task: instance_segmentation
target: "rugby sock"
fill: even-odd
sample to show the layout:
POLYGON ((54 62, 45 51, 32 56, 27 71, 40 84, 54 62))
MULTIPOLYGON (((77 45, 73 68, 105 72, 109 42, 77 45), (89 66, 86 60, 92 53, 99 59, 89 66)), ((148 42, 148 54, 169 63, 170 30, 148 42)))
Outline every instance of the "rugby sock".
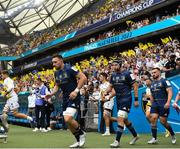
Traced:
POLYGON ((84 133, 80 127, 79 127, 76 129, 79 133, 79 135, 83 135, 84 133))
POLYGON ((157 139, 157 126, 151 126, 151 129, 153 138, 157 139))
POLYGON ((78 143, 80 139, 80 137, 79 132, 74 132, 73 134, 75 137, 77 141, 78 143))
POLYGON ((75 137, 78 143, 80 139, 80 135, 83 135, 84 134, 80 127, 78 127, 77 129, 76 127, 76 132, 73 133, 73 134, 75 137))
POLYGON ((137 134, 133 126, 132 127, 132 123, 128 124, 130 125, 126 125, 126 126, 130 132, 131 132, 134 137, 137 137, 137 134))
POLYGON ((109 127, 106 127, 106 132, 110 132, 109 127))
POLYGON ((116 135, 116 139, 119 143, 120 141, 120 139, 122 135, 124 128, 123 126, 118 125, 116 135))
POLYGON ((172 128, 169 124, 165 125, 163 124, 166 129, 170 132, 171 136, 174 136, 175 134, 172 128))

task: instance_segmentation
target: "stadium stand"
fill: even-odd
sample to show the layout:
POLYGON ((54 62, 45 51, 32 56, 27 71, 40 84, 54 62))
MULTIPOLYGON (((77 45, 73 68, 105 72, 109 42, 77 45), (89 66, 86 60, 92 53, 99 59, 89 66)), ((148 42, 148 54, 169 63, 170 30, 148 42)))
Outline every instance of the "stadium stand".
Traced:
MULTIPOLYGON (((86 16, 76 18, 75 22, 71 23, 71 24, 70 28, 68 25, 62 26, 61 25, 62 29, 57 27, 53 27, 43 31, 39 31, 29 34, 25 34, 23 38, 24 39, 19 40, 13 47, 9 49, 5 48, 1 54, 4 56, 8 55, 10 56, 15 55, 19 55, 24 52, 30 50, 43 44, 53 40, 69 33, 80 29, 87 26, 95 23, 101 20, 105 19, 111 15, 112 15, 120 11, 119 8, 123 9, 127 9, 140 2, 138 1, 133 1, 127 4, 127 1, 120 1, 116 0, 118 1, 106 1, 104 5, 100 8, 96 8, 95 12, 91 12, 87 14, 84 15, 86 16)), ((134 22, 130 20, 127 21, 128 27, 129 28, 134 29, 139 28, 145 25, 149 24, 149 21, 150 20, 146 19, 141 22, 134 22)), ((165 16, 156 16, 156 21, 158 21, 169 18, 170 16, 169 14, 165 16)), ((177 5, 177 10, 174 11, 171 16, 178 15, 179 11, 177 5)), ((154 21, 153 18, 152 21, 154 21)))

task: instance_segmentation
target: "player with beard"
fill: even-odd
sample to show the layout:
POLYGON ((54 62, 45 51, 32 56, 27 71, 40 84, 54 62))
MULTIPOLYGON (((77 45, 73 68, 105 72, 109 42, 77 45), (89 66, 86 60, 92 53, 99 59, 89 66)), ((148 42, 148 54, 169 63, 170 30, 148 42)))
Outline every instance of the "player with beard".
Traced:
POLYGON ((124 130, 124 126, 131 132, 134 138, 131 140, 130 145, 135 144, 135 143, 139 138, 132 124, 128 119, 128 113, 130 112, 132 101, 132 97, 131 92, 132 86, 134 89, 134 93, 135 97, 134 106, 136 107, 139 105, 138 100, 138 85, 130 72, 127 71, 122 69, 122 61, 120 60, 114 60, 112 64, 113 65, 114 73, 111 75, 110 84, 108 88, 105 93, 106 97, 108 94, 108 98, 110 99, 116 95, 117 108, 118 110, 117 117, 118 115, 117 121, 118 125, 117 128, 116 137, 115 141, 111 144, 109 145, 112 147, 119 147, 120 141, 122 135, 124 130))
POLYGON ((170 133, 172 137, 172 144, 174 144, 176 143, 176 139, 175 134, 172 128, 168 122, 167 123, 167 118, 169 114, 170 103, 172 98, 172 90, 171 85, 169 81, 163 78, 161 78, 161 72, 159 68, 153 68, 152 71, 153 83, 152 81, 151 88, 151 93, 150 97, 152 104, 150 112, 151 114, 151 124, 152 138, 149 142, 148 140, 148 144, 154 144, 158 142, 157 137, 157 121, 159 117, 161 123, 170 133))
POLYGON ((57 70, 54 75, 55 77, 55 81, 56 83, 54 88, 51 94, 45 96, 46 99, 48 99, 55 95, 59 89, 60 87, 63 93, 63 113, 64 119, 69 129, 75 137, 77 141, 73 144, 69 146, 72 148, 81 147, 85 144, 85 134, 80 127, 80 126, 76 120, 75 121, 75 117, 78 113, 80 105, 80 90, 87 80, 86 76, 81 72, 80 72, 75 68, 68 65, 64 64, 63 59, 61 55, 54 55, 52 59, 52 63, 53 65, 56 69, 57 70))

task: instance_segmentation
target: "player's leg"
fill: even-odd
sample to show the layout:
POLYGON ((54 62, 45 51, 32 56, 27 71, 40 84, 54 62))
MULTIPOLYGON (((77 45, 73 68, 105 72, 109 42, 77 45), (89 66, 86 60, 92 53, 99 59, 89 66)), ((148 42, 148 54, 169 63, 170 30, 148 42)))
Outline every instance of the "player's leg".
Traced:
POLYGON ((148 103, 146 105, 146 110, 145 115, 146 113, 146 117, 149 123, 151 123, 151 113, 150 115, 151 106, 148 100, 148 103))
POLYGON ((107 109, 104 109, 103 113, 103 117, 105 121, 106 129, 104 134, 101 135, 104 136, 110 135, 110 123, 111 111, 107 109))
POLYGON ((157 122, 159 114, 158 104, 155 102, 153 102, 151 106, 150 112, 151 120, 150 118, 151 122, 151 125, 152 139, 147 142, 149 144, 154 144, 158 142, 157 137, 157 122))
POLYGON ((70 147, 74 148, 72 147, 76 147, 83 146, 85 143, 85 137, 84 133, 81 129, 80 126, 77 121, 74 120, 74 118, 77 113, 77 109, 72 107, 68 107, 67 106, 66 111, 63 112, 64 119, 66 123, 68 126, 68 127, 75 137, 77 141, 77 142, 70 146, 70 147))
POLYGON ((18 110, 19 109, 13 109, 12 112, 13 116, 17 117, 18 118, 26 119, 30 121, 33 121, 33 118, 23 113, 19 113, 18 110))
POLYGON ((112 117, 111 115, 110 120, 112 122, 117 122, 117 118, 116 117, 112 117))
POLYGON ((176 143, 176 139, 175 134, 171 126, 167 121, 167 117, 162 117, 161 115, 160 120, 161 124, 170 132, 172 139, 172 144, 175 144, 176 143))
POLYGON ((130 110, 132 101, 131 99, 133 98, 128 98, 130 99, 126 99, 125 102, 117 102, 117 106, 118 110, 117 117, 118 115, 117 122, 118 124, 116 134, 116 140, 111 144, 109 145, 112 147, 118 147, 120 142, 120 140, 124 130, 125 121, 128 117, 128 114, 130 110))
POLYGON ((151 125, 152 139, 148 141, 148 144, 154 144, 158 142, 157 137, 157 124, 158 116, 160 116, 156 113, 151 113, 151 125))
POLYGON ((116 134, 116 138, 114 142, 111 144, 109 145, 114 148, 115 147, 119 147, 120 140, 124 130, 124 124, 125 126, 124 120, 127 119, 128 115, 128 112, 121 110, 119 110, 118 113, 117 123, 118 123, 116 134))
POLYGON ((16 96, 9 99, 10 106, 9 104, 10 107, 10 110, 15 117, 20 118, 26 119, 30 121, 33 121, 33 118, 29 116, 27 116, 27 115, 23 113, 19 113, 18 110, 19 106, 18 99, 18 97, 16 96))
POLYGON ((104 110, 103 115, 105 122, 106 126, 106 130, 104 134, 103 135, 103 136, 110 135, 110 122, 113 121, 113 122, 116 121, 117 123, 117 118, 111 117, 112 110, 114 105, 114 100, 111 100, 104 103, 104 110))
POLYGON ((176 139, 175 134, 171 126, 167 121, 167 118, 169 114, 169 109, 164 109, 164 106, 161 106, 160 115, 159 113, 160 117, 160 121, 163 126, 169 131, 172 137, 172 144, 175 144, 176 143, 176 139))
POLYGON ((0 117, 2 122, 2 126, 4 129, 6 133, 7 133, 9 129, 9 125, 7 121, 8 116, 7 113, 9 112, 9 108, 8 104, 6 104, 3 109, 1 117, 0 117))
POLYGON ((125 119, 124 122, 128 130, 130 131, 134 138, 130 141, 130 145, 134 145, 139 138, 139 136, 133 126, 131 122, 127 119, 125 119))

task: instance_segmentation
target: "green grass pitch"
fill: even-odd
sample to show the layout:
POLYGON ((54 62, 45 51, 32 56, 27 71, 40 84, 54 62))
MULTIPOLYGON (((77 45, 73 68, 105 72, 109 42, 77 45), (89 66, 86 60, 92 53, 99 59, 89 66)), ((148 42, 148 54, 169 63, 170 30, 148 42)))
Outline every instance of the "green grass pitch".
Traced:
MULTIPOLYGON (((0 140, 0 148, 68 148, 75 140, 71 133, 69 131, 59 130, 54 130, 50 132, 46 133, 38 132, 32 132, 32 128, 26 128, 24 127, 11 125, 10 127, 10 131, 8 135, 8 143, 6 144, 3 143, 3 140, 0 140)), ((137 142, 136 145, 129 145, 129 141, 130 141, 132 137, 131 135, 123 134, 120 147, 125 148, 180 148, 180 134, 176 135, 177 139, 177 143, 174 145, 171 144, 171 138, 166 138, 165 139, 164 134, 158 134, 158 140, 159 140, 158 144, 154 145, 148 145, 147 142, 151 137, 151 135, 149 134, 142 134, 141 133, 140 138, 137 142)), ((112 136, 102 137, 100 133, 90 132, 88 132, 86 136, 86 143, 84 147, 87 148, 109 148, 109 144, 111 144, 115 138, 115 134, 110 135, 112 136)))

